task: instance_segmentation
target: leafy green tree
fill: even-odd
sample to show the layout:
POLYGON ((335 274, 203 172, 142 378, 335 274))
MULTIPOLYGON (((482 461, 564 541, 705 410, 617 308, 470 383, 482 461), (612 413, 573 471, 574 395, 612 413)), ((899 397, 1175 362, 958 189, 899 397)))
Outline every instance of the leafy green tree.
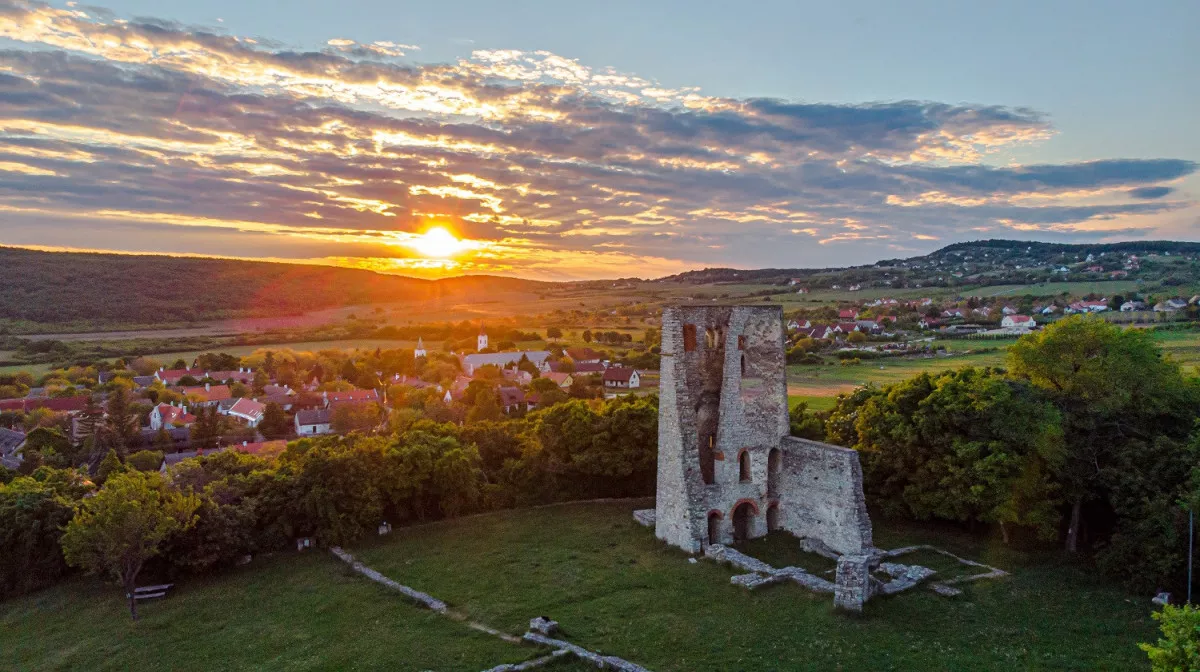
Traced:
POLYGON ((63 527, 71 520, 76 502, 92 490, 75 471, 42 469, 36 477, 20 477, 0 486, 0 548, 5 549, 0 555, 0 597, 6 597, 30 591, 50 584, 65 575, 67 568, 59 545, 63 527))
POLYGON ((345 403, 336 405, 333 411, 331 419, 331 426, 336 433, 343 434, 354 432, 368 432, 378 427, 383 420, 382 411, 379 405, 374 403, 345 403))
MULTIPOLYGON (((1120 328, 1097 317, 1071 316, 1047 326, 1043 331, 1023 337, 1009 349, 1008 366, 1012 375, 1045 390, 1063 415, 1066 452, 1060 480, 1071 510, 1066 549, 1077 551, 1085 503, 1096 500, 1113 504, 1113 493, 1124 485, 1137 489, 1143 469, 1154 467, 1137 455, 1156 441, 1166 453, 1180 452, 1193 426, 1196 406, 1200 405, 1200 389, 1195 380, 1185 379, 1177 363, 1163 356, 1147 330, 1120 328), (1133 468, 1135 473, 1121 473, 1123 468, 1133 468), (1163 446, 1162 441, 1172 442, 1174 447, 1163 446)), ((1159 478, 1169 478, 1169 483, 1159 482, 1161 492, 1181 487, 1189 474, 1176 468, 1171 474, 1159 473, 1159 478)))
POLYGON ((134 444, 140 428, 140 423, 136 412, 132 406, 129 394, 124 388, 118 388, 110 392, 106 405, 105 434, 108 438, 108 447, 115 449, 119 455, 125 455, 134 444))
POLYGON ((70 565, 80 567, 94 573, 108 575, 119 581, 126 593, 132 618, 137 621, 137 610, 134 595, 138 576, 145 562, 158 554, 163 544, 173 535, 194 525, 199 500, 193 495, 184 495, 169 488, 158 474, 133 471, 113 476, 94 497, 86 499, 66 528, 61 541, 64 556, 70 565))
POLYGON ((859 450, 863 464, 865 486, 870 502, 887 512, 923 519, 932 518, 998 524, 1007 542, 1010 524, 1031 526, 1044 536, 1057 534, 1058 519, 1056 489, 1052 476, 1063 456, 1060 416, 1035 387, 1007 379, 996 371, 967 368, 937 375, 924 374, 882 389, 839 398, 827 428, 831 438, 859 450))
POLYGON ((162 453, 171 452, 174 448, 174 441, 169 431, 165 427, 161 427, 155 434, 153 442, 154 449, 162 453))
POLYGON ((820 415, 808 410, 807 402, 799 402, 789 410, 790 434, 797 437, 819 441, 823 441, 825 437, 824 422, 820 415))
POLYGON ((584 330, 582 335, 582 339, 587 343, 591 343, 593 339, 593 333, 589 330, 584 330))
POLYGON ((290 434, 292 426, 286 413, 280 405, 274 402, 268 402, 264 410, 263 417, 258 426, 259 431, 268 439, 277 439, 282 438, 290 434))
POLYGON ((226 418, 219 414, 215 406, 200 406, 195 409, 196 419, 192 426, 190 435, 191 443, 197 450, 208 451, 217 449, 220 445, 221 438, 226 428, 226 418))
POLYGON ((552 340, 556 340, 562 338, 563 334, 562 330, 558 327, 549 327, 546 333, 548 339, 552 340))
POLYGON ((96 482, 102 485, 111 477, 125 471, 125 467, 115 449, 110 449, 106 456, 99 464, 96 470, 96 482))
POLYGON ((139 471, 147 472, 158 471, 163 462, 163 453, 156 451, 144 450, 131 454, 125 459, 128 466, 139 471))
POLYGON ((1162 636, 1155 644, 1140 643, 1139 648, 1146 652, 1150 660, 1153 672, 1191 672, 1200 669, 1200 609, 1189 605, 1177 607, 1168 604, 1163 607, 1162 611, 1153 613, 1152 617, 1159 622, 1162 636))
POLYGON ((72 466, 74 460, 75 452, 68 437, 59 429, 55 427, 39 427, 27 434, 23 451, 24 457, 28 459, 35 454, 41 457, 42 462, 53 466, 62 467, 72 466))
POLYGON ((474 401, 466 416, 467 423, 487 422, 496 421, 501 418, 501 410, 496 398, 496 392, 489 387, 483 387, 477 391, 474 397, 474 401))

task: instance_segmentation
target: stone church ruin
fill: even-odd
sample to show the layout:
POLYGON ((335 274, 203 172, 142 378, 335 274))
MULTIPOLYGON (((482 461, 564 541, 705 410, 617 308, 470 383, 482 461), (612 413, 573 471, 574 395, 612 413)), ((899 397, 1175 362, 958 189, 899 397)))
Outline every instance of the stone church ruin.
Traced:
POLYGON ((789 436, 783 310, 778 306, 669 307, 663 311, 656 533, 659 538, 694 554, 715 543, 724 545, 765 535, 769 531, 784 530, 839 555, 861 554, 872 550, 872 530, 864 500, 858 455, 852 450, 789 436))
POLYGON ((981 573, 934 583, 929 587, 947 597, 961 592, 950 584, 1006 575, 1003 571, 926 546, 884 551, 873 546, 872 527, 865 504, 859 455, 854 450, 789 436, 784 324, 781 306, 677 306, 664 309, 662 320, 657 488, 655 510, 635 511, 634 518, 643 525, 653 526, 657 537, 685 551, 730 564, 748 573, 732 576, 731 583, 751 589, 791 580, 813 591, 833 594, 836 606, 858 612, 872 595, 891 595, 915 587, 936 573, 924 567, 887 561, 921 549, 942 553, 981 573), (776 568, 734 549, 730 545, 780 529, 800 538, 800 549, 837 559, 834 582, 798 567, 776 568))

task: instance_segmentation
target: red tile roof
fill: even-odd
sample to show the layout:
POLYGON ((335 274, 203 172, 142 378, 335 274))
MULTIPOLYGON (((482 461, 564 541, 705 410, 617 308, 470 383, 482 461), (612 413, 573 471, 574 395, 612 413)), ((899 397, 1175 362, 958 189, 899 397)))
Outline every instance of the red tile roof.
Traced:
POLYGON ((604 372, 603 380, 607 382, 629 382, 635 372, 635 369, 620 367, 611 367, 604 372))
POLYGON ((181 391, 185 397, 189 397, 194 396, 200 398, 204 401, 219 401, 232 398, 232 394, 229 386, 223 385, 211 385, 206 388, 206 386, 185 387, 181 391))

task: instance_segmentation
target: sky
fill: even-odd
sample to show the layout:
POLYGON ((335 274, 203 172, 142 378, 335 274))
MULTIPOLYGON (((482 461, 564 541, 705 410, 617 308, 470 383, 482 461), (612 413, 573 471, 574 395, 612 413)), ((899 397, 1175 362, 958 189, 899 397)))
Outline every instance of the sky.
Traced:
POLYGON ((659 276, 704 267, 829 267, 921 254, 953 242, 993 238, 1080 242, 1157 239, 1200 240, 1200 72, 1200 2, 910 2, 484 2, 125 0, 104 5, 0 0, 0 246, 198 255, 340 265, 424 277, 484 273, 557 280, 659 276))

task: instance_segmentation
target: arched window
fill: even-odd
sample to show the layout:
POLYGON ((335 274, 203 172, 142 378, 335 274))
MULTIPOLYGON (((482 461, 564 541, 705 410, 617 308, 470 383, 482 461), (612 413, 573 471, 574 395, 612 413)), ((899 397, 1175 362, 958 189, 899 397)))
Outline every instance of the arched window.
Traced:
POLYGON ((750 455, 748 451, 744 450, 739 454, 738 462, 739 464, 739 482, 750 482, 752 479, 751 470, 750 455))
POLYGON ((720 522, 723 515, 718 511, 712 511, 708 514, 707 527, 708 545, 720 543, 720 522))

